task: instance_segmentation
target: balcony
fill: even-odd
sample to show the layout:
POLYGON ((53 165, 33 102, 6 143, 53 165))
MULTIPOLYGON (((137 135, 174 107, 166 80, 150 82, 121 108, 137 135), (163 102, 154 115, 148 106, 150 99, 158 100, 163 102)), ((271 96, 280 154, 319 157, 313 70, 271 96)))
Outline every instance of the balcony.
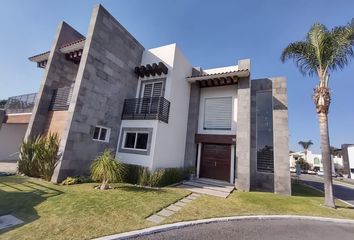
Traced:
POLYGON ((30 93, 32 94, 28 94, 16 96, 8 98, 4 109, 6 114, 26 113, 31 113, 33 109, 36 95, 36 93, 30 93))
POLYGON ((53 93, 49 108, 50 111, 59 111, 68 110, 70 103, 72 95, 73 88, 73 84, 72 86, 68 86, 56 89, 53 90, 53 93))
POLYGON ((126 99, 124 103, 122 115, 122 120, 158 120, 163 122, 168 123, 169 117, 170 102, 162 97, 154 97, 150 98, 140 98, 126 99))

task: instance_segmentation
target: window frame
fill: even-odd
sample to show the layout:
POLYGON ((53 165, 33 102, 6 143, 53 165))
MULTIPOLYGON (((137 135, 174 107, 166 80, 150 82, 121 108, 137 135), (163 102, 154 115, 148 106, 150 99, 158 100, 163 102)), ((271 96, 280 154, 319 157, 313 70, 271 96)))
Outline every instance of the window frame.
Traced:
POLYGON ((123 135, 122 148, 122 149, 138 151, 148 151, 149 133, 148 131, 124 131, 123 135), (146 149, 136 148, 137 143, 139 134, 147 134, 148 136, 147 140, 146 141, 146 149), (135 135, 134 144, 134 148, 130 148, 125 146, 126 144, 126 138, 128 133, 134 133, 135 135))
POLYGON ((153 132, 153 128, 149 128, 129 127, 122 127, 120 133, 119 143, 118 148, 118 152, 125 153, 133 154, 146 155, 150 155, 150 152, 152 144, 153 132), (147 138, 146 149, 133 148, 129 148, 125 147, 126 137, 127 137, 127 133, 135 133, 134 147, 136 147, 138 133, 141 133, 148 134, 147 138))
POLYGON ((93 141, 101 142, 105 142, 108 143, 110 138, 111 128, 105 127, 106 126, 96 125, 94 128, 92 138, 93 141), (104 140, 102 140, 100 139, 102 131, 102 129, 105 129, 106 131, 106 135, 104 140), (99 128, 98 139, 94 138, 94 135, 96 128, 99 128))

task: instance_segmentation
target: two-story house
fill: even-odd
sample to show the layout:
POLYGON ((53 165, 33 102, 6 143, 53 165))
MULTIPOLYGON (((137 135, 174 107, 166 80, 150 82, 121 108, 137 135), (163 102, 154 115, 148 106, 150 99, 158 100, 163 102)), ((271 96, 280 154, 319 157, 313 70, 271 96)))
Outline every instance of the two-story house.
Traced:
MULTIPOLYGON (((286 80, 282 77, 251 80, 251 63, 249 59, 241 60, 226 67, 207 69, 193 67, 175 44, 150 49, 146 49, 112 16, 100 5, 94 7, 86 38, 64 22, 60 23, 50 51, 29 58, 44 70, 43 79, 27 121, 23 136, 33 136, 50 132, 58 132, 61 139, 60 148, 61 158, 51 181, 60 181, 69 176, 87 174, 92 160, 106 148, 114 149, 118 158, 126 163, 145 166, 153 170, 160 168, 195 167, 197 178, 208 178, 224 181, 235 185, 237 189, 247 191, 253 188, 260 188, 284 194, 291 194, 288 154, 288 126, 286 80)), ((3 129, 8 129, 11 117, 11 104, 9 104, 3 121, 3 129)), ((0 140, 5 136, 0 130, 0 140)))

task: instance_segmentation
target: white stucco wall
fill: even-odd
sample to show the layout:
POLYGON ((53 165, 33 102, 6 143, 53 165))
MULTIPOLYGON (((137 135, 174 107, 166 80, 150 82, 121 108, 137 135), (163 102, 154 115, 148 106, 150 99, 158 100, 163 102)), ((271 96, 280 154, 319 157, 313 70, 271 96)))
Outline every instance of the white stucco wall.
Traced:
POLYGON ((208 74, 223 73, 227 72, 236 71, 238 70, 238 65, 233 65, 235 66, 220 67, 218 68, 206 69, 204 70, 203 68, 203 72, 208 74))
POLYGON ((2 124, 2 126, 0 130, 0 160, 11 160, 15 161, 18 160, 18 154, 20 145, 24 137, 28 124, 2 124))
POLYGON ((159 168, 180 167, 184 167, 184 162, 186 138, 190 93, 190 84, 186 81, 186 77, 192 75, 192 66, 174 43, 174 57, 173 68, 169 73, 169 77, 167 80, 165 98, 171 102, 169 120, 168 124, 159 121, 158 125, 156 143, 156 147, 154 155, 153 169, 159 168))
POLYGON ((227 85, 229 86, 213 87, 201 88, 200 101, 199 117, 198 124, 198 133, 203 134, 218 134, 233 135, 236 133, 237 125, 237 85, 227 85), (233 98, 232 105, 232 121, 231 130, 205 130, 203 129, 204 123, 204 119, 205 99, 208 98, 215 98, 218 97, 231 97, 233 98))
MULTIPOLYGON (((348 146, 348 148, 346 149, 348 149, 349 165, 350 169, 354 169, 354 146, 348 146)), ((351 175, 353 175, 352 178, 354 178, 354 174, 351 175)))
POLYGON ((164 97, 168 100, 170 99, 171 83, 172 71, 174 62, 175 54, 175 50, 176 44, 172 44, 164 46, 147 50, 146 49, 143 53, 141 66, 142 65, 150 64, 154 63, 163 62, 168 68, 168 74, 166 75, 162 74, 161 76, 155 75, 157 76, 152 76, 141 78, 139 78, 138 86, 136 96, 137 98, 141 97, 139 95, 142 81, 161 78, 166 78, 165 93, 164 97))
POLYGON ((154 154, 156 138, 158 120, 122 120, 118 144, 117 147, 116 157, 123 161, 124 163, 144 166, 147 167, 152 168, 153 156, 154 154), (152 128, 153 130, 151 141, 150 151, 149 155, 136 154, 121 152, 119 152, 119 147, 121 143, 123 136, 121 133, 123 128, 152 128))
MULTIPOLYGON (((141 65, 156 63, 162 61, 168 68, 168 75, 144 77, 139 79, 136 97, 139 98, 140 90, 143 81, 162 78, 166 78, 165 85, 164 98, 171 102, 170 108, 169 121, 167 124, 156 120, 122 120, 121 128, 153 128, 153 134, 151 143, 150 154, 145 155, 119 152, 119 146, 121 139, 119 139, 117 150, 117 156, 125 163, 141 165, 146 166, 152 169, 174 167, 183 167, 185 150, 188 115, 190 92, 190 84, 186 81, 186 77, 191 75, 192 71, 192 67, 175 44, 170 44, 165 46, 144 51, 141 65)), ((120 130, 120 138, 122 135, 120 130)))

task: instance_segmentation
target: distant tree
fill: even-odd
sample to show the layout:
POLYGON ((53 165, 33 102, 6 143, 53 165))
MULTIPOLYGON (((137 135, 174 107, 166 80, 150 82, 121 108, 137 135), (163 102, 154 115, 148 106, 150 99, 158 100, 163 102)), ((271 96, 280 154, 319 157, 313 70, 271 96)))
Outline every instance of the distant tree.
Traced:
POLYGON ((333 156, 340 157, 342 156, 341 149, 331 146, 330 149, 330 153, 333 158, 333 156))
POLYGON ((305 159, 301 158, 295 162, 298 164, 299 164, 302 170, 306 170, 306 171, 311 169, 311 166, 305 159))
POLYGON ((3 99, 4 100, 0 100, 0 109, 3 109, 5 106, 7 102, 7 100, 3 99))
POLYGON ((308 160, 307 157, 308 150, 312 144, 314 143, 310 140, 306 141, 299 141, 298 144, 301 145, 304 150, 305 158, 306 162, 308 160))

